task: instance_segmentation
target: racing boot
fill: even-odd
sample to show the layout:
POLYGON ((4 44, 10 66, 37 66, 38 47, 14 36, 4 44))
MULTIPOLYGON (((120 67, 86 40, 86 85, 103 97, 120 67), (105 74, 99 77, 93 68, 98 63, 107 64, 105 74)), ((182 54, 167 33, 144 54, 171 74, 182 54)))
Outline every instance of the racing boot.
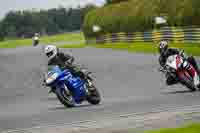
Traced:
POLYGON ((88 75, 91 73, 87 72, 84 72, 83 70, 82 74, 83 72, 84 80, 86 81, 88 90, 91 92, 93 92, 95 89, 95 87, 93 83, 93 79, 88 75))
POLYGON ((86 86, 89 92, 93 92, 91 91, 95 90, 95 88, 92 82, 92 78, 88 75, 91 73, 86 70, 82 69, 76 67, 74 70, 74 74, 79 77, 86 82, 86 86))
POLYGON ((87 71, 88 70, 83 70, 83 68, 80 72, 82 76, 81 76, 86 82, 86 84, 88 92, 88 96, 91 95, 96 92, 96 88, 93 82, 93 80, 90 75, 92 73, 87 71))

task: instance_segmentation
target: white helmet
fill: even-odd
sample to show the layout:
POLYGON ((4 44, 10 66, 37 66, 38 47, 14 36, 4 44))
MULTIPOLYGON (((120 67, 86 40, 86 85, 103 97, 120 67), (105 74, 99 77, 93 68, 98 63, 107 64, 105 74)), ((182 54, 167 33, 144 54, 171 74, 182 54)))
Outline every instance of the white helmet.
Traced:
POLYGON ((160 41, 159 46, 159 52, 161 53, 165 52, 168 48, 168 42, 164 40, 162 41, 160 41))
POLYGON ((58 51, 57 47, 53 45, 48 45, 44 48, 44 52, 45 54, 48 58, 50 60, 56 56, 58 51))
POLYGON ((37 33, 35 33, 35 36, 39 36, 39 34, 37 33))

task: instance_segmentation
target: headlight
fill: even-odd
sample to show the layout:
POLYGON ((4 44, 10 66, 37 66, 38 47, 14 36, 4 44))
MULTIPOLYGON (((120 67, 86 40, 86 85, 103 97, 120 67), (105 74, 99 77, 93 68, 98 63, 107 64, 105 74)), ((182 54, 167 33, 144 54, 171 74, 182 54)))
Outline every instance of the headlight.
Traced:
POLYGON ((46 82, 47 84, 51 84, 52 82, 56 80, 59 75, 58 73, 55 73, 47 77, 46 82))

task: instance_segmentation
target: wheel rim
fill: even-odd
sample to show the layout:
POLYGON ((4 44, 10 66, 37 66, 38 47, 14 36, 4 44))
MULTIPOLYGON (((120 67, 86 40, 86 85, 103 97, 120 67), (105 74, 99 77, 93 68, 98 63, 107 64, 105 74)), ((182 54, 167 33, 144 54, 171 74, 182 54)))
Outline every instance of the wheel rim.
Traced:
POLYGON ((67 94, 67 93, 66 90, 62 91, 64 99, 66 99, 68 101, 73 102, 73 97, 72 96, 67 94))

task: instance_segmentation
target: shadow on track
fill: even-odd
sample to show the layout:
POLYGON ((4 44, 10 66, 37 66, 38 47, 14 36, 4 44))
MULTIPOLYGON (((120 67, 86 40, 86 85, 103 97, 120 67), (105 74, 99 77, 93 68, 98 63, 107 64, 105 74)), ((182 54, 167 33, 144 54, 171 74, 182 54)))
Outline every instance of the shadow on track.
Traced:
POLYGON ((180 90, 178 91, 166 92, 161 92, 164 94, 177 94, 190 93, 195 93, 189 90, 180 90))
POLYGON ((66 106, 52 107, 47 110, 53 111, 62 110, 73 109, 82 108, 86 108, 87 106, 87 108, 92 106, 96 106, 98 105, 85 104, 81 105, 77 105, 74 107, 70 108, 64 107, 66 106))

